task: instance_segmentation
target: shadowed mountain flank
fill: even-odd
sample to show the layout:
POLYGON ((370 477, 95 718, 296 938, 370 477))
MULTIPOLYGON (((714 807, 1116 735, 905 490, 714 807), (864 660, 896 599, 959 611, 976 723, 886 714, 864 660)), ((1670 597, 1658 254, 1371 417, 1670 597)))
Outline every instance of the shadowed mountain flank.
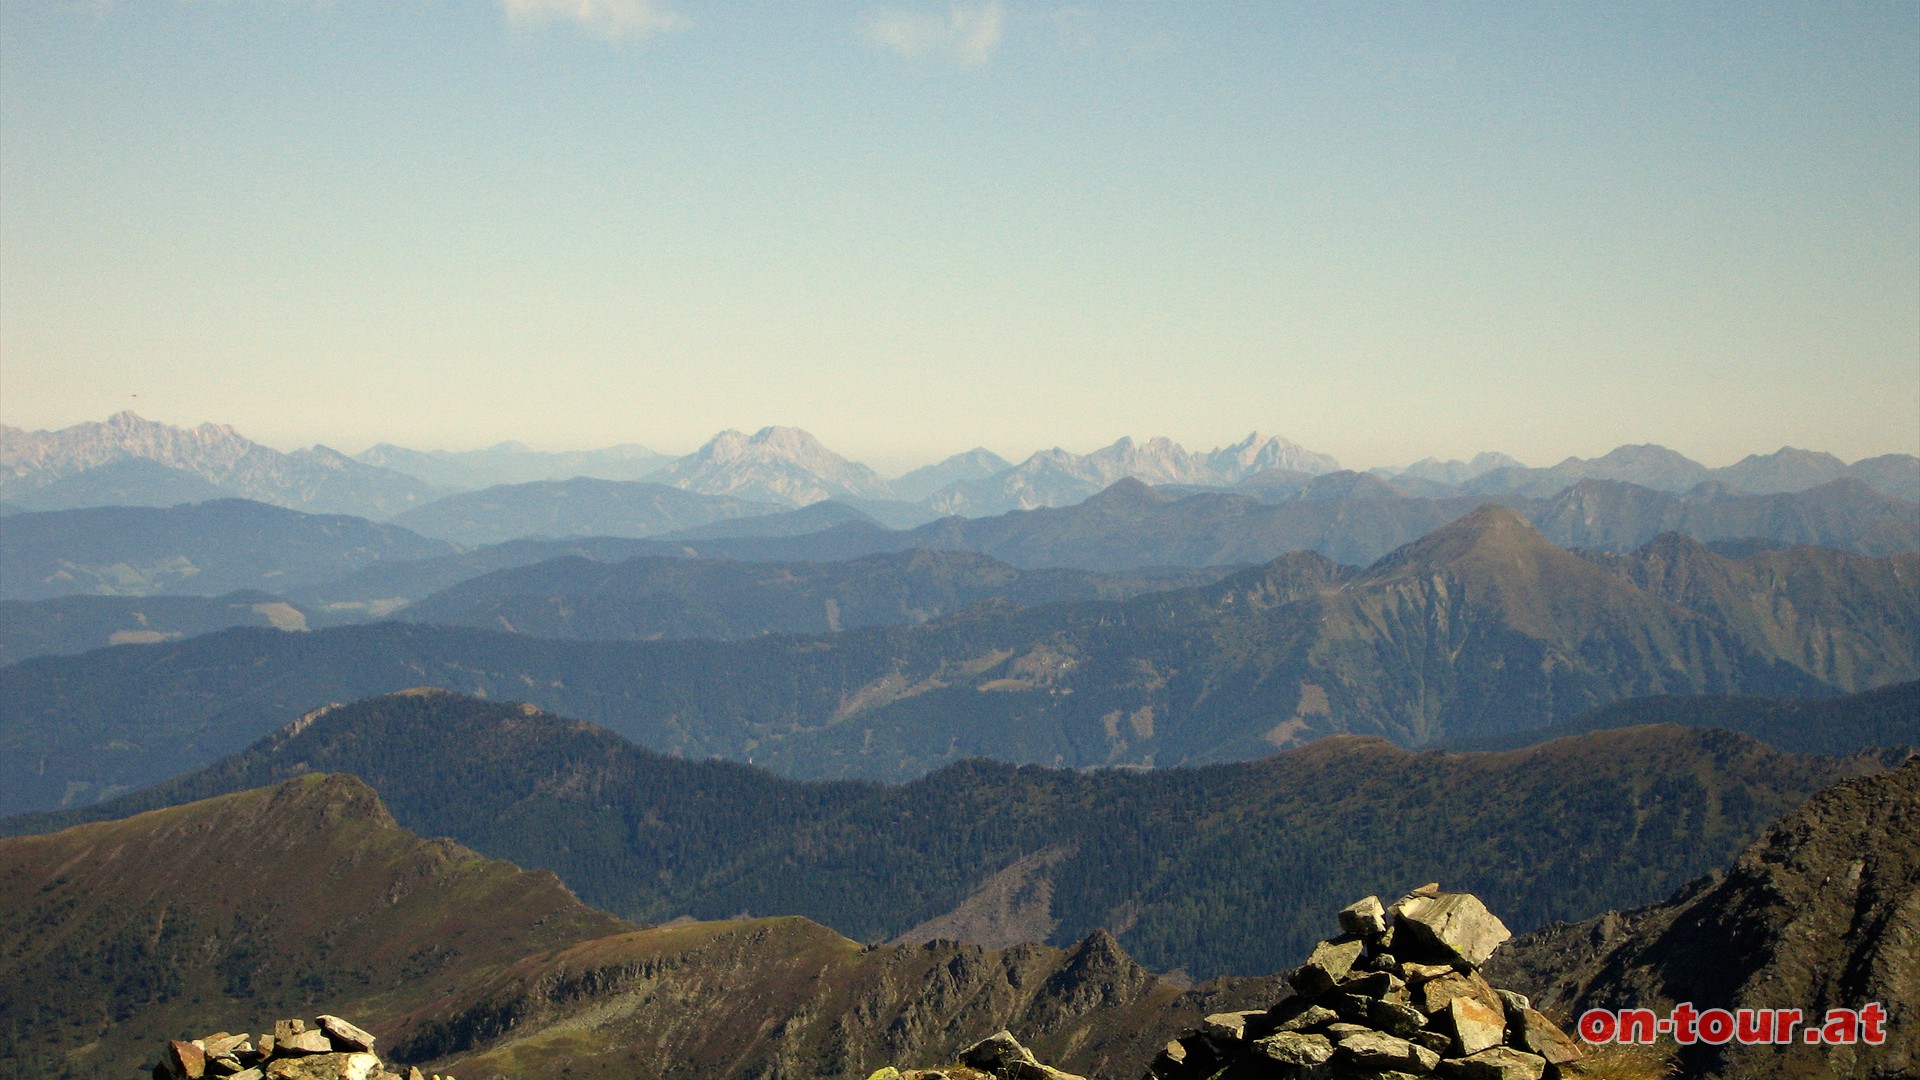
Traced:
POLYGON ((1711 1046, 1699 1044, 1679 1050, 1687 1076, 1792 1076, 1907 1077, 1920 1062, 1920 1027, 1913 1016, 1920 990, 1920 757, 1894 770, 1841 783, 1809 800, 1746 849, 1726 872, 1693 882, 1664 903, 1624 913, 1609 912, 1578 924, 1550 926, 1512 942, 1495 961, 1497 970, 1534 988, 1543 1002, 1577 1012, 1592 1007, 1643 1007, 1663 1015, 1676 1002, 1691 1002, 1697 1008, 1800 1008, 1816 1026, 1829 1008, 1884 1004, 1889 1038, 1884 1046, 1711 1046))

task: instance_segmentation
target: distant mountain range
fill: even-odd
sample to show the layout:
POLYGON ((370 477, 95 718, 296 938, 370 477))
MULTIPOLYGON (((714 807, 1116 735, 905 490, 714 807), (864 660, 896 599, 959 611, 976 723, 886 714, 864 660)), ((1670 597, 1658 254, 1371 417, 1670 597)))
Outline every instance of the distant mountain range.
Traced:
MULTIPOLYGON (((101 601, 86 608, 13 604, 0 622, 0 658, 66 652, 183 632, 262 622, 252 606, 284 601, 309 629, 401 614, 417 621, 429 616, 404 609, 471 579, 562 558, 613 564, 636 558, 776 563, 836 563, 921 550, 983 555, 1006 564, 997 575, 1044 569, 1139 576, 1154 567, 1206 569, 1194 582, 1304 548, 1346 564, 1364 564, 1476 509, 1479 499, 1404 497, 1376 476, 1343 472, 1311 478, 1291 496, 1278 499, 1146 485, 1126 479, 1078 506, 1015 512, 986 519, 949 518, 910 530, 888 530, 859 509, 834 500, 784 512, 644 482, 580 480, 504 486, 443 501, 401 517, 422 530, 472 543, 531 530, 559 535, 551 540, 516 539, 463 551, 397 527, 228 500, 161 509, 113 508, 10 514, 0 532, 0 602, 92 596, 101 601), (268 594, 247 604, 168 608, 178 624, 163 631, 137 621, 162 609, 104 602, 110 597, 219 596, 237 589, 268 594)), ((1629 553, 1669 529, 1690 536, 1726 554, 1744 556, 1808 543, 1881 556, 1920 549, 1920 507, 1880 495, 1857 480, 1845 479, 1797 494, 1743 497, 1721 491, 1675 496, 1615 481, 1587 480, 1546 501, 1504 497, 1556 544, 1601 552, 1629 553)), ((697 595, 724 578, 689 569, 672 571, 692 592, 600 595, 557 579, 517 586, 509 572, 490 585, 489 613, 440 604, 432 617, 566 636, 682 636, 700 625, 721 636, 831 629, 826 603, 874 612, 843 571, 799 570, 770 589, 735 591, 725 600, 697 595), (840 582, 801 607, 793 606, 800 581, 840 582)), ((904 623, 953 610, 907 600, 904 593, 884 606, 904 623)), ((613 569, 582 565, 572 581, 612 580, 613 569)), ((1181 576, 1154 570, 1147 578, 1170 588, 1181 576)))
POLYGON ((611 481, 583 477, 562 481, 542 481, 500 486, 451 496, 394 517, 394 524, 427 535, 468 545, 490 544, 531 537, 562 538, 590 536, 642 537, 691 528, 729 519, 767 516, 780 509, 774 505, 731 497, 696 493, 649 481, 611 481))
MULTIPOLYGON (((1729 467, 1711 469, 1658 445, 1622 446, 1596 459, 1569 458, 1551 468, 1533 469, 1513 464, 1490 468, 1477 467, 1491 462, 1484 454, 1462 473, 1465 478, 1454 482, 1468 494, 1512 493, 1546 497, 1584 479, 1613 480, 1659 491, 1684 492, 1712 483, 1741 494, 1760 495, 1798 492, 1846 478, 1856 479, 1889 496, 1920 501, 1920 458, 1905 454, 1888 454, 1847 464, 1829 454, 1784 447, 1769 455, 1752 455, 1729 467)), ((1432 479, 1441 471, 1416 465, 1406 472, 1432 479)))
POLYGON ((1191 453, 1166 438, 1156 438, 1139 445, 1128 437, 1087 455, 1074 455, 1058 448, 1036 453, 1020 464, 990 476, 954 482, 934 492, 927 500, 936 510, 968 517, 983 517, 1013 510, 1074 505, 1128 477, 1145 483, 1228 487, 1263 471, 1275 469, 1314 474, 1337 470, 1334 458, 1306 450, 1280 437, 1261 438, 1256 432, 1239 443, 1204 453, 1191 453))
POLYGON ((856 628, 924 623, 972 605, 994 601, 1014 606, 1127 597, 1210 582, 1225 575, 1223 568, 1101 574, 1068 569, 1022 570, 973 553, 914 550, 836 562, 794 563, 642 557, 611 565, 576 556, 502 570, 457 584, 402 610, 408 621, 498 629, 540 637, 594 640, 681 638, 743 639, 766 634, 817 634, 856 628))
POLYGON ((765 427, 751 436, 732 430, 721 432, 695 452, 664 467, 652 477, 658 482, 696 492, 795 506, 841 497, 884 499, 894 495, 884 480, 866 466, 851 462, 825 448, 807 432, 791 427, 765 427))
POLYGON ((37 601, 0 599, 0 665, 35 656, 73 654, 112 645, 159 643, 244 625, 298 632, 360 620, 295 604, 270 593, 241 591, 217 597, 185 596, 119 596, 71 595, 37 601))
POLYGON ((633 443, 598 450, 555 452, 536 451, 518 442, 507 441, 479 450, 454 452, 441 450, 418 451, 383 442, 355 456, 362 463, 411 475, 439 488, 454 490, 475 490, 494 486, 583 477, 618 481, 643 479, 674 459, 633 443))
POLYGON ((1728 558, 1679 537, 1617 559, 1580 556, 1555 547, 1512 511, 1487 506, 1358 571, 1303 552, 1195 588, 1022 608, 981 604, 924 624, 739 641, 556 641, 453 627, 388 623, 296 634, 240 629, 175 642, 26 661, 0 670, 0 785, 12 811, 96 800, 230 753, 305 708, 425 684, 528 701, 606 725, 652 750, 762 762, 792 776, 908 778, 971 755, 1066 766, 1160 766, 1244 759, 1334 733, 1380 734, 1408 746, 1555 726, 1597 706, 1647 694, 1706 693, 1815 697, 1920 677, 1920 554, 1873 558, 1811 547, 1728 558))
POLYGON ((897 498, 920 502, 947 486, 988 479, 1014 467, 1012 463, 985 448, 976 448, 911 471, 892 481, 889 485, 897 498))
MULTIPOLYGON (((790 508, 831 499, 845 500, 890 527, 911 527, 939 514, 983 518, 1012 510, 1075 505, 1126 477, 1164 488, 1229 490, 1266 499, 1299 497, 1314 478, 1340 471, 1334 459, 1281 438, 1252 434, 1236 444, 1194 453, 1164 438, 1123 439, 1086 455, 1047 449, 1015 464, 978 447, 888 482, 870 469, 836 454, 798 427, 766 427, 753 434, 723 431, 692 454, 675 460, 631 444, 590 451, 544 453, 511 442, 468 452, 418 451, 383 443, 351 459, 322 446, 285 455, 242 438, 230 427, 207 424, 190 431, 124 414, 54 432, 0 428, 0 502, 23 509, 62 509, 101 505, 165 505, 238 495, 293 508, 388 518, 452 493, 507 485, 572 480, 649 481, 690 492, 790 508)), ((1415 497, 1547 498, 1583 480, 1610 480, 1677 495, 1714 485, 1734 495, 1790 494, 1851 478, 1886 496, 1920 502, 1920 457, 1895 453, 1847 464, 1827 454, 1788 448, 1713 470, 1660 446, 1622 446, 1598 459, 1570 458, 1548 469, 1531 469, 1504 455, 1484 452, 1469 462, 1426 460, 1402 469, 1373 469, 1379 492, 1415 497)), ((1349 481, 1342 497, 1359 497, 1349 481)))
POLYGON ((284 591, 336 578, 379 561, 409 561, 451 554, 454 546, 400 528, 342 515, 312 515, 248 500, 229 499, 167 508, 113 507, 9 515, 0 531, 0 599, 29 600, 76 594, 125 595, 184 593, 215 596, 237 590, 284 591))
POLYGON ((312 512, 385 517, 433 500, 439 493, 429 484, 412 476, 360 462, 322 445, 286 454, 248 440, 227 425, 207 424, 188 430, 142 419, 131 412, 120 412, 103 423, 84 423, 50 433, 0 426, 0 498, 30 509, 63 509, 102 505, 166 505, 215 497, 239 497, 312 512))

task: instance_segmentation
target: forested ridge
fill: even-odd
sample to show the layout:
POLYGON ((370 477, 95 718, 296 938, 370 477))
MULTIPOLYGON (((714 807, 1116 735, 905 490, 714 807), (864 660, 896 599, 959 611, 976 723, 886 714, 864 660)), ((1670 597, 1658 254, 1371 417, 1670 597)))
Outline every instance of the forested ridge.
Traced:
MULTIPOLYGON (((1189 769, 1073 771, 967 760, 908 784, 801 783, 736 763, 688 761, 651 753, 591 725, 516 705, 422 690, 325 710, 206 770, 84 812, 111 816, 263 785, 310 770, 354 773, 376 787, 402 824, 526 866, 554 870, 588 902, 639 921, 802 913, 859 940, 887 940, 960 904, 974 888, 1021 858, 1043 852, 1052 941, 1067 943, 1105 926, 1148 966, 1194 974, 1264 973, 1285 965, 1324 930, 1318 897, 1388 891, 1405 881, 1439 879, 1485 896, 1518 928, 1651 901, 1714 866, 1813 791, 1872 762, 1786 754, 1737 733, 1659 726, 1599 732, 1510 753, 1407 752, 1378 739, 1340 736, 1262 760, 1189 769)), ((10 821, 14 829, 56 828, 79 814, 10 821)))

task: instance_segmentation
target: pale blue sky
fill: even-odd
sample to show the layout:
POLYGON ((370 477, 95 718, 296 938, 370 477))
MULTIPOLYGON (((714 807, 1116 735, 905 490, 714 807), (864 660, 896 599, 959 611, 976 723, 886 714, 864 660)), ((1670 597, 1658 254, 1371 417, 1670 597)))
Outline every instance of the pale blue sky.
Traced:
POLYGON ((73 3, 0 0, 0 420, 54 428, 128 407, 170 423, 226 422, 271 445, 471 447, 509 438, 557 449, 631 441, 683 453, 720 428, 792 423, 889 473, 982 443, 1008 456, 1159 434, 1205 449, 1259 428, 1365 467, 1500 448, 1533 464, 1658 441, 1715 466, 1787 443, 1856 457, 1920 450, 1920 4, 1310 4, 1223 3, 697 4, 675 0, 153 0, 73 3))

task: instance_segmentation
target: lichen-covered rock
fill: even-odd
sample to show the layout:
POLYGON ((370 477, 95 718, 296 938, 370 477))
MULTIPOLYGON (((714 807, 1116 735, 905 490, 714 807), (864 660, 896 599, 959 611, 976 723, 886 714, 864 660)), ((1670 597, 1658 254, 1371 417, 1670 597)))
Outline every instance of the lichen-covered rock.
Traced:
POLYGON ((368 1080, 380 1064, 378 1058, 368 1052, 330 1052, 321 1054, 278 1059, 269 1063, 265 1070, 265 1080, 368 1080))
POLYGON ((304 1031, 284 1038, 276 1038, 275 1053, 279 1056, 287 1056, 303 1054, 325 1054, 333 1052, 336 1048, 326 1032, 316 1029, 304 1031))
POLYGON ((1449 1002, 1447 1014, 1458 1048, 1458 1055, 1464 1057, 1504 1044, 1506 1036, 1504 1014, 1468 997, 1458 997, 1449 1002))
POLYGON ((1429 1015, 1440 1015, 1445 1013, 1454 999, 1469 998, 1494 1011, 1505 1013, 1504 1003, 1495 989, 1476 972, 1449 971, 1446 975, 1419 984, 1413 995, 1413 1004, 1429 1015))
POLYGON ((1529 1007, 1522 1007, 1515 1016, 1510 1013, 1509 1027, 1515 1032, 1509 1042, 1518 1048, 1542 1057, 1551 1064, 1561 1065, 1585 1056, 1585 1049, 1543 1014, 1529 1007))
POLYGON ((1357 938, 1342 938, 1325 941, 1316 947, 1305 962, 1289 974, 1288 981, 1297 993, 1306 997, 1313 997, 1324 993, 1349 974, 1365 951, 1365 942, 1357 938))
POLYGON ((1511 933, 1501 921, 1491 913, 1477 897, 1462 893, 1444 893, 1432 896, 1410 895, 1395 905, 1395 946, 1403 955, 1420 948, 1428 949, 1448 959, 1458 959, 1474 965, 1482 964, 1499 945, 1511 938, 1511 933))
POLYGON ((1221 1038, 1232 1040, 1240 1040, 1248 1037, 1247 1030, 1248 1020, 1266 1015, 1266 1010, 1247 1010, 1207 1015, 1202 1022, 1202 1030, 1221 1038))
POLYGON ((1363 1067, 1413 1071, 1419 1073, 1431 1073, 1441 1060, 1439 1054, 1415 1043, 1376 1031, 1361 1031, 1340 1039, 1337 1048, 1340 1055, 1363 1067))
POLYGON ((1305 1067, 1322 1065, 1331 1059, 1335 1051, 1333 1042, 1324 1035, 1284 1032, 1257 1040, 1252 1044, 1255 1052, 1281 1064, 1305 1067))
POLYGON ((339 1017, 322 1013, 316 1020, 321 1030, 325 1032, 334 1046, 339 1048, 371 1052, 375 1041, 375 1036, 339 1017))

